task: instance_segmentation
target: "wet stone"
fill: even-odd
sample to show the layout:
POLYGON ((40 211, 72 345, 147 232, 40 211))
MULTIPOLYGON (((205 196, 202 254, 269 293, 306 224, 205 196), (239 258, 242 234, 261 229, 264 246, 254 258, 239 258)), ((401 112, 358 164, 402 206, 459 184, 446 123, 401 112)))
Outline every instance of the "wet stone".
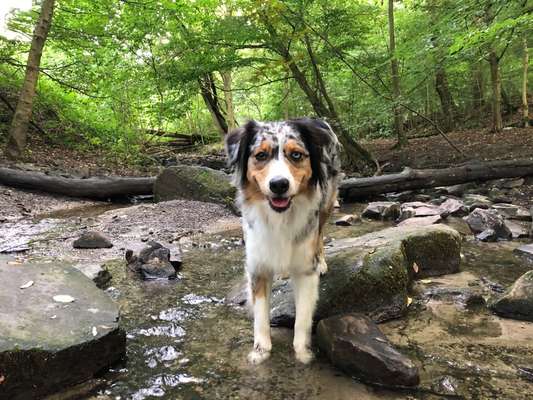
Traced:
POLYGON ((515 249, 514 252, 519 255, 523 256, 531 261, 533 261, 533 243, 529 244, 523 245, 515 249))
POLYGON ((360 219, 357 216, 353 214, 346 214, 335 220, 335 225, 340 226, 351 226, 360 219))
POLYGON ((438 378, 436 382, 432 386, 432 390, 436 393, 440 395, 447 396, 458 396, 458 386, 459 386, 457 381, 454 377, 450 376, 445 376, 438 378))
POLYGON ((373 322, 364 315, 356 314, 339 315, 320 321, 317 327, 317 340, 320 348, 333 364, 348 374, 368 383, 389 386, 410 387, 418 385, 420 381, 417 368, 411 360, 397 351, 373 322))
POLYGON ((488 209, 492 205, 492 201, 487 197, 482 195, 474 194, 466 194, 463 199, 466 206, 469 207, 469 210, 472 211, 477 208, 484 209, 488 209))
POLYGON ((449 198, 439 205, 439 207, 442 211, 442 215, 463 216, 467 215, 469 210, 467 206, 460 200, 455 199, 449 198))
POLYGON ((99 371, 122 358, 125 353, 125 334, 118 328, 119 311, 114 302, 89 279, 75 268, 54 264, 22 264, 15 267, 0 261, 0 274, 3 278, 3 287, 0 293, 0 376, 4 377, 0 389, 0 398, 17 400, 40 398, 56 390, 90 379, 99 371), (75 300, 67 303, 54 302, 54 296, 70 296, 75 300), (33 280, 33 285, 20 290, 23 284, 33 280))
POLYGON ((412 217, 404 220, 398 224, 399 227, 410 226, 425 226, 429 225, 436 224, 442 221, 442 218, 438 215, 433 215, 435 216, 417 217, 412 217))
POLYGON ((99 289, 105 289, 112 278, 111 275, 105 266, 102 266, 98 264, 78 264, 73 266, 94 282, 99 289))
POLYGON ((505 294, 490 305, 490 308, 497 314, 504 317, 529 321, 533 321, 533 270, 527 272, 519 278, 505 294))
POLYGON ((492 209, 496 210, 497 212, 505 218, 517 220, 522 221, 531 221, 532 219, 530 212, 525 208, 521 206, 517 205, 501 203, 497 203, 492 205, 492 209))
POLYGON ((146 247, 141 250, 137 256, 132 250, 127 250, 125 256, 129 269, 140 274, 143 279, 175 279, 177 276, 177 272, 181 265, 181 256, 177 248, 170 249, 155 241, 149 241, 146 247))
POLYGON ((514 220, 505 220, 504 223, 511 232, 513 239, 525 238, 530 235, 530 227, 531 223, 522 221, 514 220))
POLYGON ((505 225, 504 220, 496 211, 477 208, 466 217, 463 219, 468 223, 473 233, 483 233, 479 239, 480 240, 488 241, 493 239, 509 240, 512 238, 512 234, 508 227, 505 225))
POLYGON ((379 202, 370 202, 361 215, 366 218, 384 220, 393 220, 399 217, 400 213, 400 204, 397 202, 392 202, 383 201, 379 202))
POLYGON ((83 233, 80 237, 73 242, 73 247, 80 249, 89 249, 110 248, 114 246, 109 239, 99 232, 93 231, 89 231, 83 233))

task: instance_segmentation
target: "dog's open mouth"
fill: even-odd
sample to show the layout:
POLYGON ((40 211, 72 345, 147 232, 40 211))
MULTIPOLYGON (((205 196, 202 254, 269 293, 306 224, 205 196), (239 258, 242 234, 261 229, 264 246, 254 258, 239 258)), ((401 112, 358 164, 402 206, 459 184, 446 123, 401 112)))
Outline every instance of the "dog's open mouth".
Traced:
POLYGON ((291 198, 289 197, 272 197, 274 198, 269 198, 269 203, 272 209, 277 212, 282 212, 286 210, 290 207, 291 203, 291 198))

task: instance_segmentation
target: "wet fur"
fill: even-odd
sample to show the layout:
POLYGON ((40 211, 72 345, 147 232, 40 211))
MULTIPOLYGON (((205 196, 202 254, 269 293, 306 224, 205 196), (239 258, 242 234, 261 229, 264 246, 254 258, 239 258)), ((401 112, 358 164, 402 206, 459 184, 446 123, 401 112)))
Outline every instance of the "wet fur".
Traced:
POLYGON ((238 189, 238 205, 243 215, 243 229, 246 245, 246 270, 249 283, 250 302, 254 315, 254 347, 248 356, 251 363, 259 363, 268 358, 271 348, 269 315, 272 280, 279 276, 290 276, 295 295, 296 315, 294 345, 297 359, 305 364, 311 360, 310 341, 312 318, 318 294, 319 275, 326 272, 323 245, 323 227, 332 210, 336 197, 339 174, 338 140, 328 124, 318 119, 304 118, 278 122, 262 122, 250 121, 244 126, 230 133, 226 138, 226 147, 229 163, 235 170, 235 183, 238 189), (289 208, 282 212, 276 211, 268 204, 273 195, 269 188, 269 182, 276 176, 283 176, 290 181, 288 193, 291 199, 289 208), (303 154, 302 159, 296 160, 290 156, 295 152, 303 154), (263 160, 260 153, 268 153, 268 158, 263 160))

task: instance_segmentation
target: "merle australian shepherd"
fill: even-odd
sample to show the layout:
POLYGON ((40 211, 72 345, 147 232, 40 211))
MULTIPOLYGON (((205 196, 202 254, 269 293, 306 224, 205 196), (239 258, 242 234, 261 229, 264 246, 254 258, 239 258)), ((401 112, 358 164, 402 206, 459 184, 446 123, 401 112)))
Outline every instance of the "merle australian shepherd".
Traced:
POLYGON ((309 363, 313 357, 310 347, 310 342, 313 314, 318 295, 319 276, 327 271, 327 266, 324 257, 322 229, 335 203, 339 176, 339 144, 336 136, 328 124, 320 119, 303 118, 277 122, 262 122, 252 121, 228 134, 226 138, 226 149, 230 165, 234 167, 236 185, 238 189, 238 205, 242 213, 244 237, 246 248, 246 269, 249 285, 250 303, 253 307, 254 321, 254 346, 248 357, 251 363, 257 364, 269 358, 271 349, 270 326, 270 297, 273 278, 280 276, 290 276, 295 296, 296 316, 293 344, 297 360, 303 363, 309 363))

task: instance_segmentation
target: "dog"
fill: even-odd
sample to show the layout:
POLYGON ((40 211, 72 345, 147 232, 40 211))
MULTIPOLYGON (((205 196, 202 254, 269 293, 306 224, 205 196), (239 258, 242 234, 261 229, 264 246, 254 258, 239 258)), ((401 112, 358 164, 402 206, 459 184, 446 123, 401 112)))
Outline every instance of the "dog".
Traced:
POLYGON ((238 190, 237 205, 241 211, 246 252, 246 274, 248 279, 249 303, 253 308, 254 346, 247 359, 253 364, 258 364, 269 358, 271 350, 270 323, 270 298, 273 279, 279 276, 289 276, 294 290, 296 313, 293 344, 296 359, 306 365, 314 358, 310 346, 313 316, 318 294, 319 277, 327 271, 323 245, 323 228, 335 204, 340 173, 339 141, 329 124, 319 119, 301 118, 284 121, 270 122, 251 121, 227 134, 225 144, 229 165, 234 169, 234 183, 238 190))

